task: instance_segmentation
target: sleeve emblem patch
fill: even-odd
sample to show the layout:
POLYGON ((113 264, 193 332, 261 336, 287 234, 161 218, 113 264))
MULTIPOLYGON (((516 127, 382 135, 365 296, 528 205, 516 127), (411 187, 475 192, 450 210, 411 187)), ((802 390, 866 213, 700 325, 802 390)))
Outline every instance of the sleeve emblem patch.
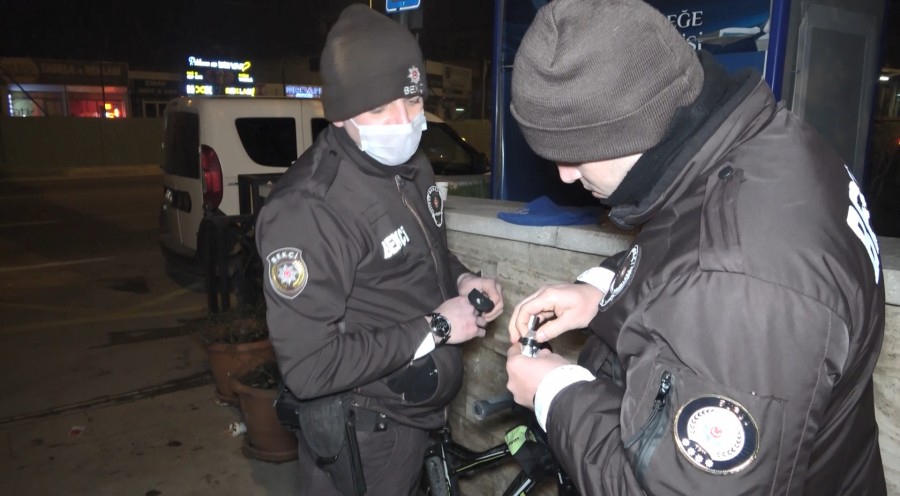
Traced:
POLYGON ((684 404, 676 415, 673 428, 676 445, 680 453, 699 469, 715 475, 730 475, 744 470, 757 458, 759 449, 759 430, 755 420, 745 408, 735 401, 722 396, 712 395, 705 395, 693 399, 684 404))
POLYGON ((296 248, 281 248, 270 253, 266 258, 268 278, 271 286, 278 295, 288 299, 293 299, 303 291, 308 281, 308 274, 307 267, 302 257, 302 251, 296 248))
POLYGON ((641 250, 638 245, 634 245, 623 259, 614 276, 607 291, 602 298, 600 302, 599 308, 601 312, 606 310, 622 293, 630 284, 633 278, 641 257, 641 250))
POLYGON ((443 214, 444 204, 436 185, 431 185, 426 193, 426 201, 429 211, 436 226, 441 227, 443 224, 443 214))

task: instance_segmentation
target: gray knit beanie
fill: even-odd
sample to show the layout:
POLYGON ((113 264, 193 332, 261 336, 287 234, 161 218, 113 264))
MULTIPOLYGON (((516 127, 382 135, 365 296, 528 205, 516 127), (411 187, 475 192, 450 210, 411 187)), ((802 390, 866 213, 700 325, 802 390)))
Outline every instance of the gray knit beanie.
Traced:
POLYGON ((541 8, 524 36, 514 61, 511 111, 531 148, 541 156, 558 163, 580 163, 618 158, 646 151, 661 141, 676 110, 693 102, 699 94, 704 80, 702 67, 694 50, 659 11, 639 0, 556 0, 541 8))
POLYGON ((408 29, 384 15, 361 4, 352 4, 343 10, 338 19, 328 33, 325 46, 321 55, 320 68, 323 83, 322 98, 325 118, 330 121, 343 121, 397 99, 418 95, 427 96, 425 69, 421 51, 416 39, 408 29))

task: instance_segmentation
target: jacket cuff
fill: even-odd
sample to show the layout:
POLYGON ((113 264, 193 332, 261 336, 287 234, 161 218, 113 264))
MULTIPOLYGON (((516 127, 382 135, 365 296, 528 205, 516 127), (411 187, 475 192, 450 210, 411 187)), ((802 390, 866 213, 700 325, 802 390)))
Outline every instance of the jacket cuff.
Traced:
POLYGON ((615 274, 613 271, 603 267, 593 267, 581 273, 576 279, 575 281, 590 284, 605 294, 608 291, 615 274))
POLYGON ((588 381, 592 381, 597 378, 585 368, 574 364, 561 366, 551 371, 543 378, 538 387, 534 400, 534 407, 535 415, 542 429, 546 432, 546 425, 550 408, 554 399, 558 393, 567 387, 577 382, 588 381))

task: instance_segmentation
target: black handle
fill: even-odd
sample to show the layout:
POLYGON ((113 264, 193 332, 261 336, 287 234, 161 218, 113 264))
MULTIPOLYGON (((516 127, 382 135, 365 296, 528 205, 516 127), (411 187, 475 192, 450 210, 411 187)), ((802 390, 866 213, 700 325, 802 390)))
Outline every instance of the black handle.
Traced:
POLYGON ((483 421, 488 417, 499 412, 513 408, 516 404, 511 393, 508 392, 491 398, 477 401, 473 404, 473 412, 476 420, 483 421))

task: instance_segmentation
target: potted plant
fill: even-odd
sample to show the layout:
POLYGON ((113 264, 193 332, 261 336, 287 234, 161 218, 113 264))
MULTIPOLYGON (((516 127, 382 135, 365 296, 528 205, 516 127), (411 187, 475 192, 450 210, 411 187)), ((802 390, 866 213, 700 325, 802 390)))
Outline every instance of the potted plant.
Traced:
POLYGON ((295 435, 283 427, 278 418, 274 404, 281 378, 275 360, 270 360, 258 365, 245 373, 232 378, 232 388, 238 396, 243 426, 245 433, 242 452, 245 456, 271 462, 282 462, 297 459, 298 440, 295 435))
POLYGON ((237 406, 239 401, 232 387, 231 379, 248 371, 260 364, 274 359, 274 352, 268 337, 264 304, 247 309, 234 309, 219 313, 211 314, 197 325, 197 335, 207 351, 211 371, 215 381, 215 396, 221 403, 237 406))

